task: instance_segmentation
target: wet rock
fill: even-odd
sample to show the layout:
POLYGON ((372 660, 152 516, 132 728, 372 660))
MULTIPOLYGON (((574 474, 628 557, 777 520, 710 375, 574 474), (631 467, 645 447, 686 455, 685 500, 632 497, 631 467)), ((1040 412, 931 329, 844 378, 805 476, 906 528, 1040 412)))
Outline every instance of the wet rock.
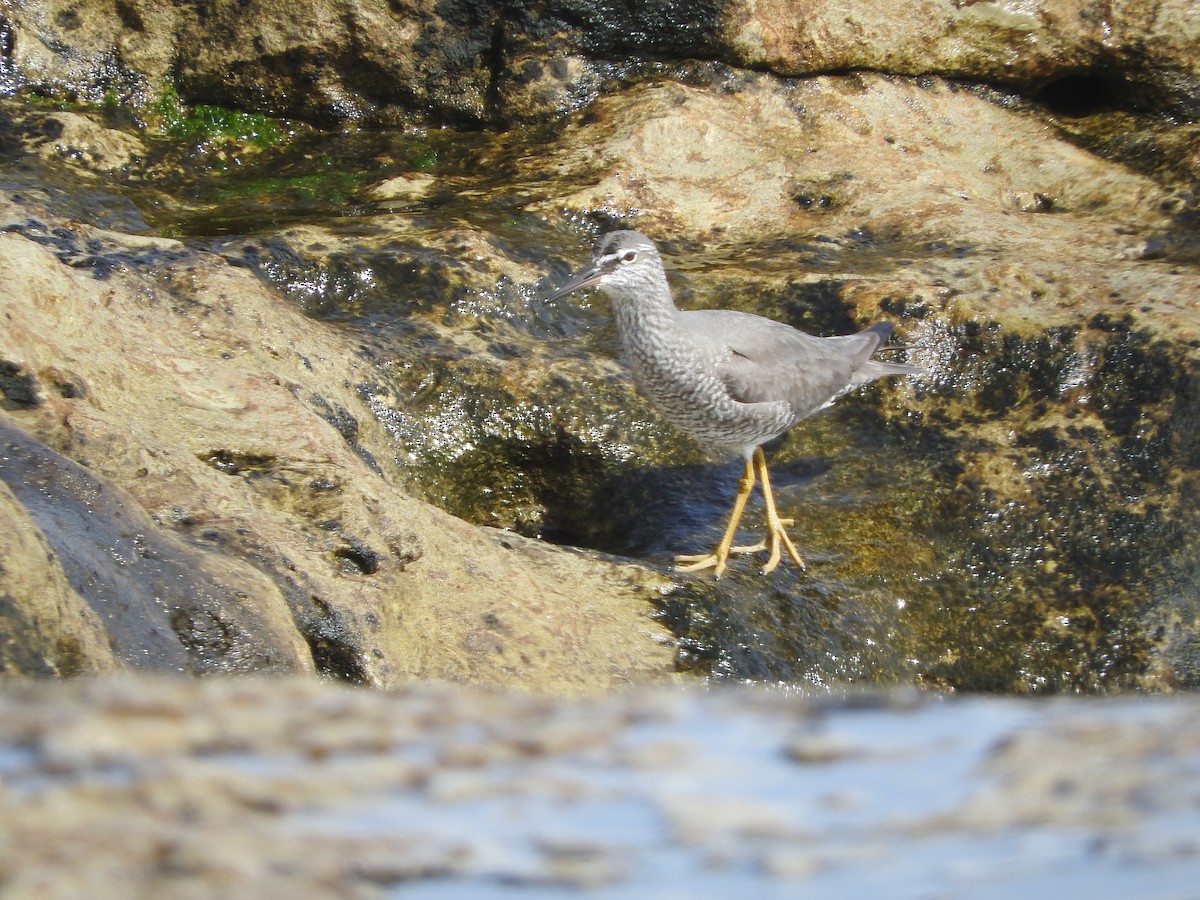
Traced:
MULTIPOLYGON (((869 657, 886 666, 871 648, 907 633, 922 676, 950 685, 1003 690, 1175 680, 1152 661, 1172 655, 1170 634, 1180 619, 1195 622, 1195 601, 1174 586, 1191 581, 1192 553, 1176 537, 1195 527, 1194 437, 1197 320, 1195 270, 1147 258, 1141 249, 1175 227, 1171 199, 1188 193, 1046 138, 1038 122, 959 90, 867 76, 777 86, 750 83, 730 96, 672 84, 632 90, 617 100, 603 99, 570 131, 550 163, 584 188, 567 199, 567 216, 584 213, 604 226, 613 215, 664 237, 685 303, 749 308, 821 333, 851 330, 881 315, 899 314, 910 357, 930 370, 911 397, 903 385, 883 387, 858 400, 892 422, 892 438, 851 427, 848 412, 800 426, 776 459, 833 460, 832 472, 815 481, 793 513, 810 536, 826 531, 831 556, 804 549, 834 579, 869 570, 877 547, 901 613, 870 603, 854 629, 877 636, 834 654, 869 657), (875 522, 846 528, 857 513, 820 514, 824 497, 856 496, 875 522), (955 631, 976 647, 1003 647, 988 664, 980 655, 937 657, 955 631), (867 460, 871 440, 892 441, 886 476, 867 460), (907 547, 897 516, 929 534, 931 545, 907 547), (1018 199, 1026 193, 1063 198, 1052 212, 1018 199), (979 591, 980 605, 958 601, 979 591)), ((769 678, 782 661, 748 655, 735 635, 763 620, 748 598, 726 637, 720 637, 730 607, 694 611, 674 625, 714 651, 706 663, 769 678)), ((803 661, 811 651, 791 644, 780 656, 803 661)))
MULTIPOLYGON (((288 148, 220 159, 231 171, 115 189, 154 229, 205 241, 236 266, 254 271, 309 315, 347 328, 344 364, 330 365, 308 340, 264 362, 324 438, 303 437, 304 454, 217 418, 248 421, 287 404, 241 393, 234 365, 263 361, 257 328, 226 327, 191 401, 214 412, 170 464, 137 462, 156 476, 174 465, 217 505, 162 517, 189 536, 252 559, 279 587, 320 668, 353 681, 387 680, 413 647, 362 642, 387 615, 331 603, 327 579, 386 579, 392 570, 425 572, 456 543, 373 511, 388 504, 351 486, 367 470, 475 522, 667 565, 673 553, 713 542, 737 472, 663 427, 624 378, 603 303, 541 304, 537 291, 580 265, 596 232, 631 224, 660 239, 681 304, 749 309, 825 334, 889 317, 926 379, 873 387, 798 429, 774 454, 781 498, 798 520, 810 576, 780 573, 764 585, 750 560, 721 583, 660 580, 659 613, 679 637, 681 666, 730 677, 833 683, 914 679, 952 689, 1019 691, 1181 686, 1195 683, 1196 523, 1196 182, 1192 128, 1155 113, 1194 108, 1195 43, 1178 3, 1124 10, 976 4, 932 5, 877 21, 875 10, 663 4, 630 14, 572 2, 530 12, 481 4, 403 7, 309 5, 311 38, 270 5, 230 6, 176 7, 176 30, 190 41, 207 34, 195 11, 223 26, 211 45, 183 55, 184 99, 258 104, 318 121, 403 121, 417 102, 434 121, 551 121, 507 132, 308 135, 288 148), (401 28, 416 28, 434 49, 421 59, 377 56, 401 28), (332 435, 352 454, 353 478, 324 464, 332 435), (238 518, 248 506, 270 510, 271 530, 238 518), (809 64, 874 70, 803 78, 809 64), (318 574, 296 560, 317 555, 318 574)), ((209 304, 179 286, 195 269, 193 250, 152 240, 136 251, 75 227, 14 214, 7 230, 79 274, 121 286, 130 271, 148 274, 198 333, 237 317, 228 298, 209 304)), ((9 412, 46 422, 66 408, 112 408, 112 387, 72 354, 4 354, 9 412)), ((448 641, 492 675, 513 666, 512 614, 485 602, 448 641)), ((112 205, 76 181, 48 193, 67 216, 116 228, 112 205)), ((16 166, 100 165, 100 155, 56 160, 43 139, 16 166)), ((46 19, 12 21, 8 74, 19 83, 25 32, 46 19)), ((89 465, 111 452, 140 458, 112 423, 89 465)), ((42 442, 74 459, 84 452, 46 431, 42 442)), ((254 291, 237 271, 228 296, 254 291)), ((505 537, 511 553, 531 553, 525 541, 505 537)))
POLYGON ((728 676, 815 681, 920 679, 950 688, 1028 691, 1190 685, 1195 559, 1183 536, 1195 528, 1196 272, 1172 251, 1146 252, 1181 227, 1190 197, 1187 180, 1159 181, 1048 136, 1045 121, 1028 108, 942 83, 861 75, 793 83, 756 75, 725 91, 667 82, 600 99, 543 152, 489 140, 477 148, 484 192, 342 235, 317 226, 279 231, 246 261, 316 316, 357 316, 379 370, 358 391, 398 445, 422 495, 469 519, 668 566, 672 555, 715 542, 738 472, 663 426, 628 384, 603 300, 541 304, 537 291, 586 261, 589 236, 613 226, 639 226, 660 240, 682 305, 745 308, 818 333, 844 333, 888 317, 928 377, 869 389, 799 427, 774 454, 776 478, 812 566, 806 579, 781 574, 764 586, 750 560, 718 585, 678 581, 659 612, 681 638, 681 666, 728 676), (498 225, 492 212, 517 208, 531 220, 498 225), (539 240, 551 258, 530 258, 539 240))
POLYGON ((6 576, 15 585, 41 578, 70 585, 44 601, 25 588, 6 604, 6 668, 21 672, 139 666, 200 671, 311 669, 360 683, 392 684, 416 678, 519 684, 536 689, 585 692, 670 671, 673 653, 663 631, 647 618, 658 581, 647 573, 480 530, 404 496, 394 485, 394 452, 353 391, 367 371, 343 335, 296 312, 247 272, 168 240, 126 237, 62 223, 30 197, 4 197, 1 271, 6 284, 0 357, 11 362, 5 396, 19 397, 3 415, 8 449, 0 470, 13 495, 11 529, 37 525, 33 537, 51 547, 50 562, 32 546, 6 576), (73 642, 81 647, 73 663, 44 649, 73 642), (102 628, 102 654, 80 631, 102 628), (63 609, 53 617, 36 604, 54 601, 63 609))
POLYGON ((72 587, 53 548, 28 511, 5 483, 0 485, 0 516, 6 524, 6 540, 0 544, 0 672, 7 674, 25 674, 70 676, 115 670, 118 664, 99 616, 72 587))
MULTIPOLYGON (((12 570, 31 578, 49 562, 48 579, 61 575, 73 588, 72 601, 86 600, 92 616, 75 615, 93 627, 101 623, 108 648, 94 657, 80 648, 74 665, 81 668, 104 667, 110 653, 123 667, 196 673, 296 671, 312 666, 291 624, 281 595, 261 574, 226 557, 198 552, 180 540, 168 538, 129 494, 23 435, 9 419, 0 420, 0 476, 53 553, 21 561, 12 570)), ((13 600, 11 612, 17 620, 36 617, 44 599, 31 592, 13 600)), ((13 639, 1 664, 6 671, 28 671, 24 658, 28 643, 13 639)), ((76 628, 68 620, 64 630, 47 620, 32 643, 70 640, 76 628)))
POLYGON ((248 11, 231 4, 218 4, 206 10, 180 38, 181 44, 193 49, 179 70, 181 89, 186 96, 210 98, 208 102, 332 122, 342 120, 381 120, 428 109, 453 120, 481 121, 489 117, 488 104, 498 46, 499 10, 488 3, 374 2, 345 3, 305 0, 301 7, 258 2, 248 11))
POLYGON ((97 105, 116 101, 146 106, 153 101, 170 76, 181 15, 175 4, 123 3, 110 0, 84 0, 75 2, 22 5, 5 12, 4 82, 9 90, 26 88, 97 105))
POLYGON ((64 161, 77 170, 94 175, 107 176, 138 169, 143 165, 147 152, 145 142, 127 131, 105 127, 82 113, 58 112, 35 118, 29 125, 31 132, 27 145, 35 149, 44 158, 51 162, 64 161))
POLYGON ((692 2, 657 0, 632 9, 584 0, 560 0, 529 8, 487 0, 434 3, 427 0, 303 0, 297 3, 158 3, 151 0, 54 0, 11 11, 7 20, 8 78, 13 84, 96 102, 115 97, 147 108, 175 82, 187 102, 219 105, 318 122, 398 122, 413 116, 456 122, 533 121, 574 111, 626 81, 669 76, 719 78, 718 68, 728 65, 794 77, 859 70, 912 76, 937 75, 1018 89, 1071 116, 1112 109, 1167 111, 1190 116, 1200 109, 1200 73, 1191 5, 1185 0, 1114 7, 1098 0, 1063 8, 1057 4, 938 3, 884 4, 849 11, 840 3, 692 2))

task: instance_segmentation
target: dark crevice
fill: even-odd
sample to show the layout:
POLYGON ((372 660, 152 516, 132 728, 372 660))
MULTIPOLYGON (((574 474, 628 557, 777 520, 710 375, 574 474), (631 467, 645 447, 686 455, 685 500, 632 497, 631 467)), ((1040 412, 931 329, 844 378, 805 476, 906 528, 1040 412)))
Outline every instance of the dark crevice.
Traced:
POLYGON ((354 625, 320 596, 304 590, 291 576, 277 573, 276 582, 284 593, 296 627, 308 646, 315 668, 321 675, 355 685, 366 685, 371 680, 363 659, 363 651, 354 625))
POLYGON ((1032 98, 1053 114, 1071 118, 1079 118, 1112 111, 1119 106, 1117 95, 1109 79, 1094 73, 1075 73, 1055 80, 1037 90, 1032 98))
POLYGON ((37 380, 31 371, 20 364, 6 360, 0 359, 0 408, 12 410, 36 407, 41 401, 37 380))
POLYGON ((15 31, 11 22, 6 18, 0 15, 0 60, 4 61, 2 66, 0 66, 1 71, 10 64, 15 50, 15 31))
POLYGON ((485 96, 485 108, 488 116, 494 119, 501 118, 501 85, 505 75, 508 52, 508 41, 506 21, 503 16, 498 16, 493 24, 487 57, 488 73, 488 84, 485 96))
POLYGON ((369 575, 377 572, 382 560, 382 556, 364 543, 353 539, 347 538, 345 543, 334 550, 334 556, 343 563, 343 567, 351 573, 369 575))

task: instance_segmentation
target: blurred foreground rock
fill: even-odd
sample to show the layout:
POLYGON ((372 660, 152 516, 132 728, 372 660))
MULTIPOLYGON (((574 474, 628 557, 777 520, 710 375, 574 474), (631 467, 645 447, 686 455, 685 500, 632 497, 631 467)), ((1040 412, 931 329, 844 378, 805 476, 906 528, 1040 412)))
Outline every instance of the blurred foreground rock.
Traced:
POLYGON ((910 695, 813 699, 760 689, 628 691, 579 702, 429 685, 388 692, 361 691, 308 680, 124 679, 0 684, 0 883, 5 897, 325 897, 524 896, 533 889, 551 896, 636 897, 1075 896, 1101 898, 1189 896, 1200 881, 1200 714, 1196 697, 1091 701, 939 700, 910 695))

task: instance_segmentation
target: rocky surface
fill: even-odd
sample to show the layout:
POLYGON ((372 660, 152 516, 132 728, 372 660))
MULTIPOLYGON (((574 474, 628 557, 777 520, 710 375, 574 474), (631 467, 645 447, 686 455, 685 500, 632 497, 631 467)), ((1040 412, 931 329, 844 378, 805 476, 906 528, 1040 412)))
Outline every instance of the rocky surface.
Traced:
POLYGON ((691 3, 515 5, 495 2, 7 0, 0 9, 0 673, 118 677, 0 681, 0 894, 16 896, 501 896, 535 888, 549 896, 731 896, 1186 895, 1199 878, 1196 706, 1191 695, 1043 701, 941 697, 942 692, 1171 691, 1200 685, 1200 510, 1198 28, 1189 0, 1149 2, 691 3), (603 303, 540 301, 612 226, 637 226, 659 240, 682 305, 742 307, 824 334, 887 318, 926 377, 867 389, 795 431, 773 454, 776 487, 811 569, 763 577, 744 559, 722 581, 671 576, 670 557, 714 540, 738 473, 663 426, 628 384, 603 303), (614 690, 683 670, 777 688, 614 690), (493 129, 321 130, 313 125, 448 123, 493 129), (937 689, 918 695, 847 693, 847 685, 917 683, 937 689))
POLYGON ((1102 898, 1187 896, 1200 878, 1200 788, 1195 763, 1200 737, 1195 697, 1090 702, 852 696, 816 699, 759 689, 631 691, 576 703, 428 684, 391 692, 353 690, 311 680, 123 679, 0 686, 0 884, 7 897, 123 896, 500 897, 525 895, 619 897, 956 896, 1062 894, 1102 898))
MULTIPOLYGON (((792 509, 811 534, 828 529, 824 547, 854 547, 855 562, 834 558, 822 579, 875 574, 910 612, 932 600, 943 610, 987 608, 1004 596, 1005 610, 951 625, 1003 642, 1009 659, 1058 658, 1057 673, 1082 653, 1120 682, 1118 671, 1150 649, 1139 634, 1178 648, 1189 647, 1195 623, 1194 556, 1176 537, 1192 530, 1196 505, 1196 349, 1200 344, 1200 280, 1185 235, 1194 233, 1194 184, 1186 175, 1166 184, 1049 135, 1046 120, 958 87, 871 75, 787 83, 751 76, 721 93, 675 84, 648 85, 599 102, 565 133, 548 158, 569 211, 619 217, 666 239, 681 292, 696 306, 741 306, 826 334, 890 316, 929 377, 882 388, 878 411, 901 435, 888 462, 887 491, 862 487, 880 474, 875 461, 858 468, 835 456, 833 497, 846 492, 871 509, 869 521, 852 524, 853 510, 832 527, 807 502, 792 509), (1139 621, 1131 633, 1115 621, 1139 621), (953 595, 983 599, 982 608, 953 595)), ((816 421, 797 429, 782 459, 861 453, 860 435, 830 434, 816 421)), ((918 640, 908 656, 960 687, 957 659, 932 664, 931 647, 918 640)), ((530 203, 539 214, 554 217, 554 199, 530 203)), ((1039 683, 1012 670, 998 684, 1039 683)))
POLYGON ((536 889, 551 896, 987 894, 1184 895, 1198 879, 1195 709, 1191 696, 1041 702, 941 697, 941 693, 1167 691, 1200 685, 1200 430, 1196 23, 1187 2, 833 4, 642 4, 637 12, 572 0, 537 6, 464 2, 15 0, 0 7, 0 673, 118 677, 0 681, 0 893, 16 896, 496 896, 536 889), (742 307, 827 335, 887 318, 926 377, 872 387, 799 428, 772 454, 776 487, 811 569, 763 577, 744 559, 722 581, 671 576, 670 557, 714 541, 738 473, 662 425, 629 385, 602 302, 543 303, 544 291, 585 262, 590 239, 612 226, 636 226, 659 240, 681 305, 742 307), (615 689, 682 671, 787 686, 737 690, 615 689), (498 128, 321 131, 316 125, 420 123, 498 128), (930 686, 920 695, 859 695, 850 684, 930 686))
POLYGON ((313 0, 233 2, 229 0, 26 0, 6 3, 2 25, 6 76, 39 91, 152 109, 164 92, 177 90, 189 103, 212 104, 321 122, 356 121, 392 124, 413 117, 480 123, 530 121, 575 110, 629 79, 656 77, 680 61, 723 64, 795 77, 861 70, 913 76, 937 75, 1031 91, 1066 109, 1158 109, 1193 116, 1200 108, 1200 36, 1190 0, 1156 0, 1152 3, 962 2, 879 3, 848 9, 843 2, 655 1, 628 8, 590 0, 557 0, 530 6, 487 0, 313 0))
POLYGON ((937 3, 847 12, 836 4, 648 4, 636 20, 609 6, 337 3, 47 2, 8 3, 0 27, 3 54, 4 274, 13 286, 0 353, 7 447, 5 510, 22 533, 5 568, 8 665, 20 671, 67 672, 146 664, 189 671, 314 668, 353 681, 385 685, 420 677, 597 688, 670 669, 674 634, 681 667, 728 677, 830 683, 918 681, 950 688, 1014 691, 1181 687, 1196 684, 1197 598, 1197 305, 1195 45, 1183 5, 937 3), (541 303, 538 293, 583 263, 592 237, 614 225, 640 227, 660 241, 682 304, 746 308, 825 334, 888 318, 927 378, 874 387, 801 428, 775 453, 777 482, 812 568, 761 580, 749 559, 721 583, 668 576, 670 556, 713 542, 737 473, 663 426, 628 385, 602 303, 541 303), (311 123, 449 121, 520 128, 321 131, 261 114, 297 115, 311 123), (555 550, 546 541, 642 560, 624 565, 555 550))
POLYGON ((3 549, 3 670, 75 674, 114 666, 199 672, 319 669, 352 681, 384 685, 418 677, 592 691, 671 670, 673 653, 663 631, 647 618, 658 583, 652 574, 478 529, 406 497, 386 475, 394 454, 353 393, 365 367, 343 335, 294 311, 247 272, 168 240, 133 238, 54 220, 33 192, 4 195, 0 242, 2 391, 0 477, 5 483, 6 531, 22 535, 3 549))
POLYGON ((439 165, 440 183, 394 175, 378 183, 380 210, 352 231, 308 225, 277 230, 265 241, 224 243, 221 248, 321 315, 348 315, 369 324, 382 368, 366 394, 372 409, 410 456, 426 495, 466 518, 668 565, 672 553, 714 542, 737 472, 701 466, 705 454, 657 424, 618 366, 605 307, 540 304, 536 291, 586 261, 588 235, 617 224, 638 226, 661 241, 682 303, 751 309, 819 333, 843 332, 889 317, 928 378, 879 386, 802 426, 777 453, 784 493, 812 566, 806 578, 757 579, 751 563, 718 586, 678 582, 666 606, 697 667, 745 676, 809 680, 921 678, 952 687, 1022 690, 1192 684, 1195 555, 1183 537, 1195 527, 1195 396, 1198 280, 1188 241, 1193 205, 1188 178, 1156 179, 1054 136, 1046 118, 985 91, 871 75, 791 81, 744 74, 719 90, 665 81, 599 100, 546 146, 511 140, 482 141, 462 160, 439 165), (422 366, 389 363, 435 346, 422 366), (498 224, 500 210, 525 215, 524 225, 498 224), (530 260, 539 242, 554 256, 530 260))

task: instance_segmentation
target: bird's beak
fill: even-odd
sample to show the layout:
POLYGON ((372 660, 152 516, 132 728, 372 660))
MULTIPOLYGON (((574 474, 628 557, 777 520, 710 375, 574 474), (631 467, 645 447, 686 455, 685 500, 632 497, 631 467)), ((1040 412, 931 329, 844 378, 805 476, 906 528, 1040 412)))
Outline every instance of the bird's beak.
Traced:
POLYGON ((591 266, 578 273, 565 284, 547 297, 545 301, 553 301, 569 293, 594 286, 600 282, 603 273, 596 266, 591 266))

